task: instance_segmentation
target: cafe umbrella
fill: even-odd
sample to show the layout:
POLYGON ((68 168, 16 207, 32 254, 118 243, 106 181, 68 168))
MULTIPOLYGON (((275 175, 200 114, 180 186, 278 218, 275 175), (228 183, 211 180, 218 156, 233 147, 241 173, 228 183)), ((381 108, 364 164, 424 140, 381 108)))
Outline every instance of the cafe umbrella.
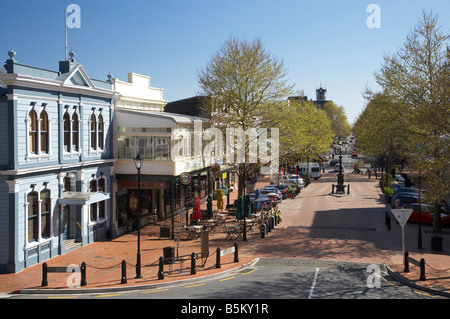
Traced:
POLYGON ((238 201, 237 199, 237 204, 236 219, 239 220, 243 219, 244 217, 244 202, 242 196, 239 196, 238 201))
POLYGON ((194 201, 193 209, 192 220, 201 220, 202 216, 201 213, 200 204, 200 200, 198 196, 195 196, 194 201))
POLYGON ((221 210, 222 211, 224 207, 223 196, 223 191, 220 189, 218 189, 217 192, 217 209, 221 210))

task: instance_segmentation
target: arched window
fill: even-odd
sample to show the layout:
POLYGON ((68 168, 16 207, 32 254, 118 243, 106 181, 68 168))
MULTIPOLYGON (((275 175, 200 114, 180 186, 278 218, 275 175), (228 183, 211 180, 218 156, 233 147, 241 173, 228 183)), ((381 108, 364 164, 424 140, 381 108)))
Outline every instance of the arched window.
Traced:
POLYGON ((46 189, 45 189, 40 192, 41 210, 40 209, 41 230, 41 237, 44 238, 50 237, 50 215, 51 205, 50 190, 46 189))
POLYGON ((38 240, 38 219, 39 215, 38 214, 39 210, 38 193, 33 191, 34 192, 30 192, 27 196, 28 214, 28 240, 29 242, 38 240))
POLYGON ((96 118, 94 114, 92 114, 90 118, 90 145, 91 149, 97 149, 97 122, 96 118))
POLYGON ((29 112, 28 117, 28 149, 29 153, 34 154, 36 154, 37 150, 37 115, 35 110, 34 109, 29 112))
POLYGON ((71 144, 72 142, 72 149, 70 150, 77 152, 79 151, 79 120, 77 112, 72 115, 72 139, 71 144))
POLYGON ((40 115, 40 152, 43 153, 49 153, 49 136, 48 127, 49 129, 48 116, 47 114, 44 110, 40 115))
POLYGON ((63 120, 64 141, 64 150, 65 152, 69 152, 70 150, 70 126, 71 128, 70 121, 70 116, 68 112, 67 111, 64 115, 63 120))
POLYGON ((104 149, 104 125, 103 116, 100 114, 98 118, 98 148, 100 149, 104 149))

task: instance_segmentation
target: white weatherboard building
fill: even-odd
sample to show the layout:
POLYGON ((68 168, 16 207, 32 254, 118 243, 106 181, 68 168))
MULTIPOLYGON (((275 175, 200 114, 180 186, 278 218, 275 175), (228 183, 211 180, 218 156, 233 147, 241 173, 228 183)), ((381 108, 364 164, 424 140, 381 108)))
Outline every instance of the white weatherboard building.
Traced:
POLYGON ((138 204, 137 195, 137 170, 134 163, 134 158, 139 154, 145 159, 141 171, 141 184, 142 224, 148 223, 167 218, 183 207, 189 193, 189 198, 194 194, 198 194, 203 197, 210 193, 209 173, 210 157, 202 157, 194 158, 191 151, 193 134, 184 134, 185 139, 181 140, 180 132, 188 132, 193 133, 195 121, 205 123, 205 119, 198 117, 164 112, 164 108, 167 103, 163 97, 163 89, 150 87, 150 77, 129 72, 127 83, 113 78, 114 89, 121 95, 116 104, 114 134, 116 161, 115 165, 114 198, 114 222, 116 234, 121 234, 137 226, 136 221, 138 204), (179 183, 179 175, 185 172, 190 173, 193 179, 192 183, 187 187, 179 183))

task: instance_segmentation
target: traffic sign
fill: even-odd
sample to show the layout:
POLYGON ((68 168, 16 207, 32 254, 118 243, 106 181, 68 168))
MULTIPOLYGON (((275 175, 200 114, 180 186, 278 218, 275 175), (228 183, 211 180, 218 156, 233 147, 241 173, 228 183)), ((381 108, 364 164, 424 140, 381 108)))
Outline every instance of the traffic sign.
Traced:
POLYGON ((413 210, 411 209, 405 209, 401 208, 403 209, 391 209, 392 214, 394 215, 401 226, 402 230, 402 250, 404 256, 405 250, 404 229, 404 227, 408 220, 413 210))
POLYGON ((413 210, 414 209, 391 209, 392 214, 396 217, 397 220, 403 228, 405 224, 406 224, 413 210))

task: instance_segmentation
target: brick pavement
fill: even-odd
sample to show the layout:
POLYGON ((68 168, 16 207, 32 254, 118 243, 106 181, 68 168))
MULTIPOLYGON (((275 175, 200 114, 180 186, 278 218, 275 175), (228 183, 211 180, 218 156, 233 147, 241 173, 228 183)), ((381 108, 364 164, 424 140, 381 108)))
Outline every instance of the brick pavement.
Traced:
MULTIPOLYGON (((320 181, 313 181, 297 198, 284 200, 279 206, 283 217, 283 222, 270 232, 268 237, 262 239, 258 230, 248 233, 246 242, 238 239, 239 251, 239 262, 235 263, 233 253, 222 257, 222 268, 215 269, 215 254, 207 259, 204 268, 199 268, 196 275, 190 275, 189 269, 179 270, 179 265, 172 266, 173 273, 165 275, 164 281, 157 278, 157 260, 163 253, 163 247, 173 246, 180 256, 200 251, 200 239, 177 241, 159 237, 159 225, 148 225, 141 230, 142 279, 134 279, 135 271, 137 231, 108 241, 94 243, 77 249, 47 261, 49 266, 65 266, 87 262, 87 289, 138 287, 154 288, 174 281, 189 280, 231 270, 245 265, 258 257, 304 258, 381 263, 385 264, 396 273, 416 284, 450 294, 450 244, 448 236, 444 236, 444 251, 439 253, 430 250, 430 227, 422 226, 424 234, 422 251, 417 249, 417 225, 407 224, 405 228, 406 249, 410 252, 410 256, 416 259, 424 258, 426 262, 426 281, 419 281, 419 268, 411 264, 409 273, 403 273, 403 260, 401 250, 401 228, 392 220, 392 230, 387 230, 384 224, 384 212, 388 210, 375 179, 370 180, 365 176, 346 174, 346 180, 351 186, 351 195, 339 197, 330 196, 331 183, 335 183, 335 173, 325 173, 320 181), (120 284, 121 274, 120 262, 127 261, 127 284, 120 284)), ((48 288, 40 287, 42 278, 42 263, 26 269, 17 274, 0 274, 0 292, 10 292, 28 289, 48 289, 67 290, 67 274, 48 274, 48 288)), ((224 249, 233 246, 235 241, 225 239, 225 233, 217 231, 210 234, 210 251, 212 255, 217 247, 224 249)), ((269 178, 264 178, 256 186, 261 187, 269 183, 269 178)), ((237 192, 232 192, 231 201, 237 196, 237 192)), ((186 261, 182 267, 189 267, 190 262, 186 261)))

